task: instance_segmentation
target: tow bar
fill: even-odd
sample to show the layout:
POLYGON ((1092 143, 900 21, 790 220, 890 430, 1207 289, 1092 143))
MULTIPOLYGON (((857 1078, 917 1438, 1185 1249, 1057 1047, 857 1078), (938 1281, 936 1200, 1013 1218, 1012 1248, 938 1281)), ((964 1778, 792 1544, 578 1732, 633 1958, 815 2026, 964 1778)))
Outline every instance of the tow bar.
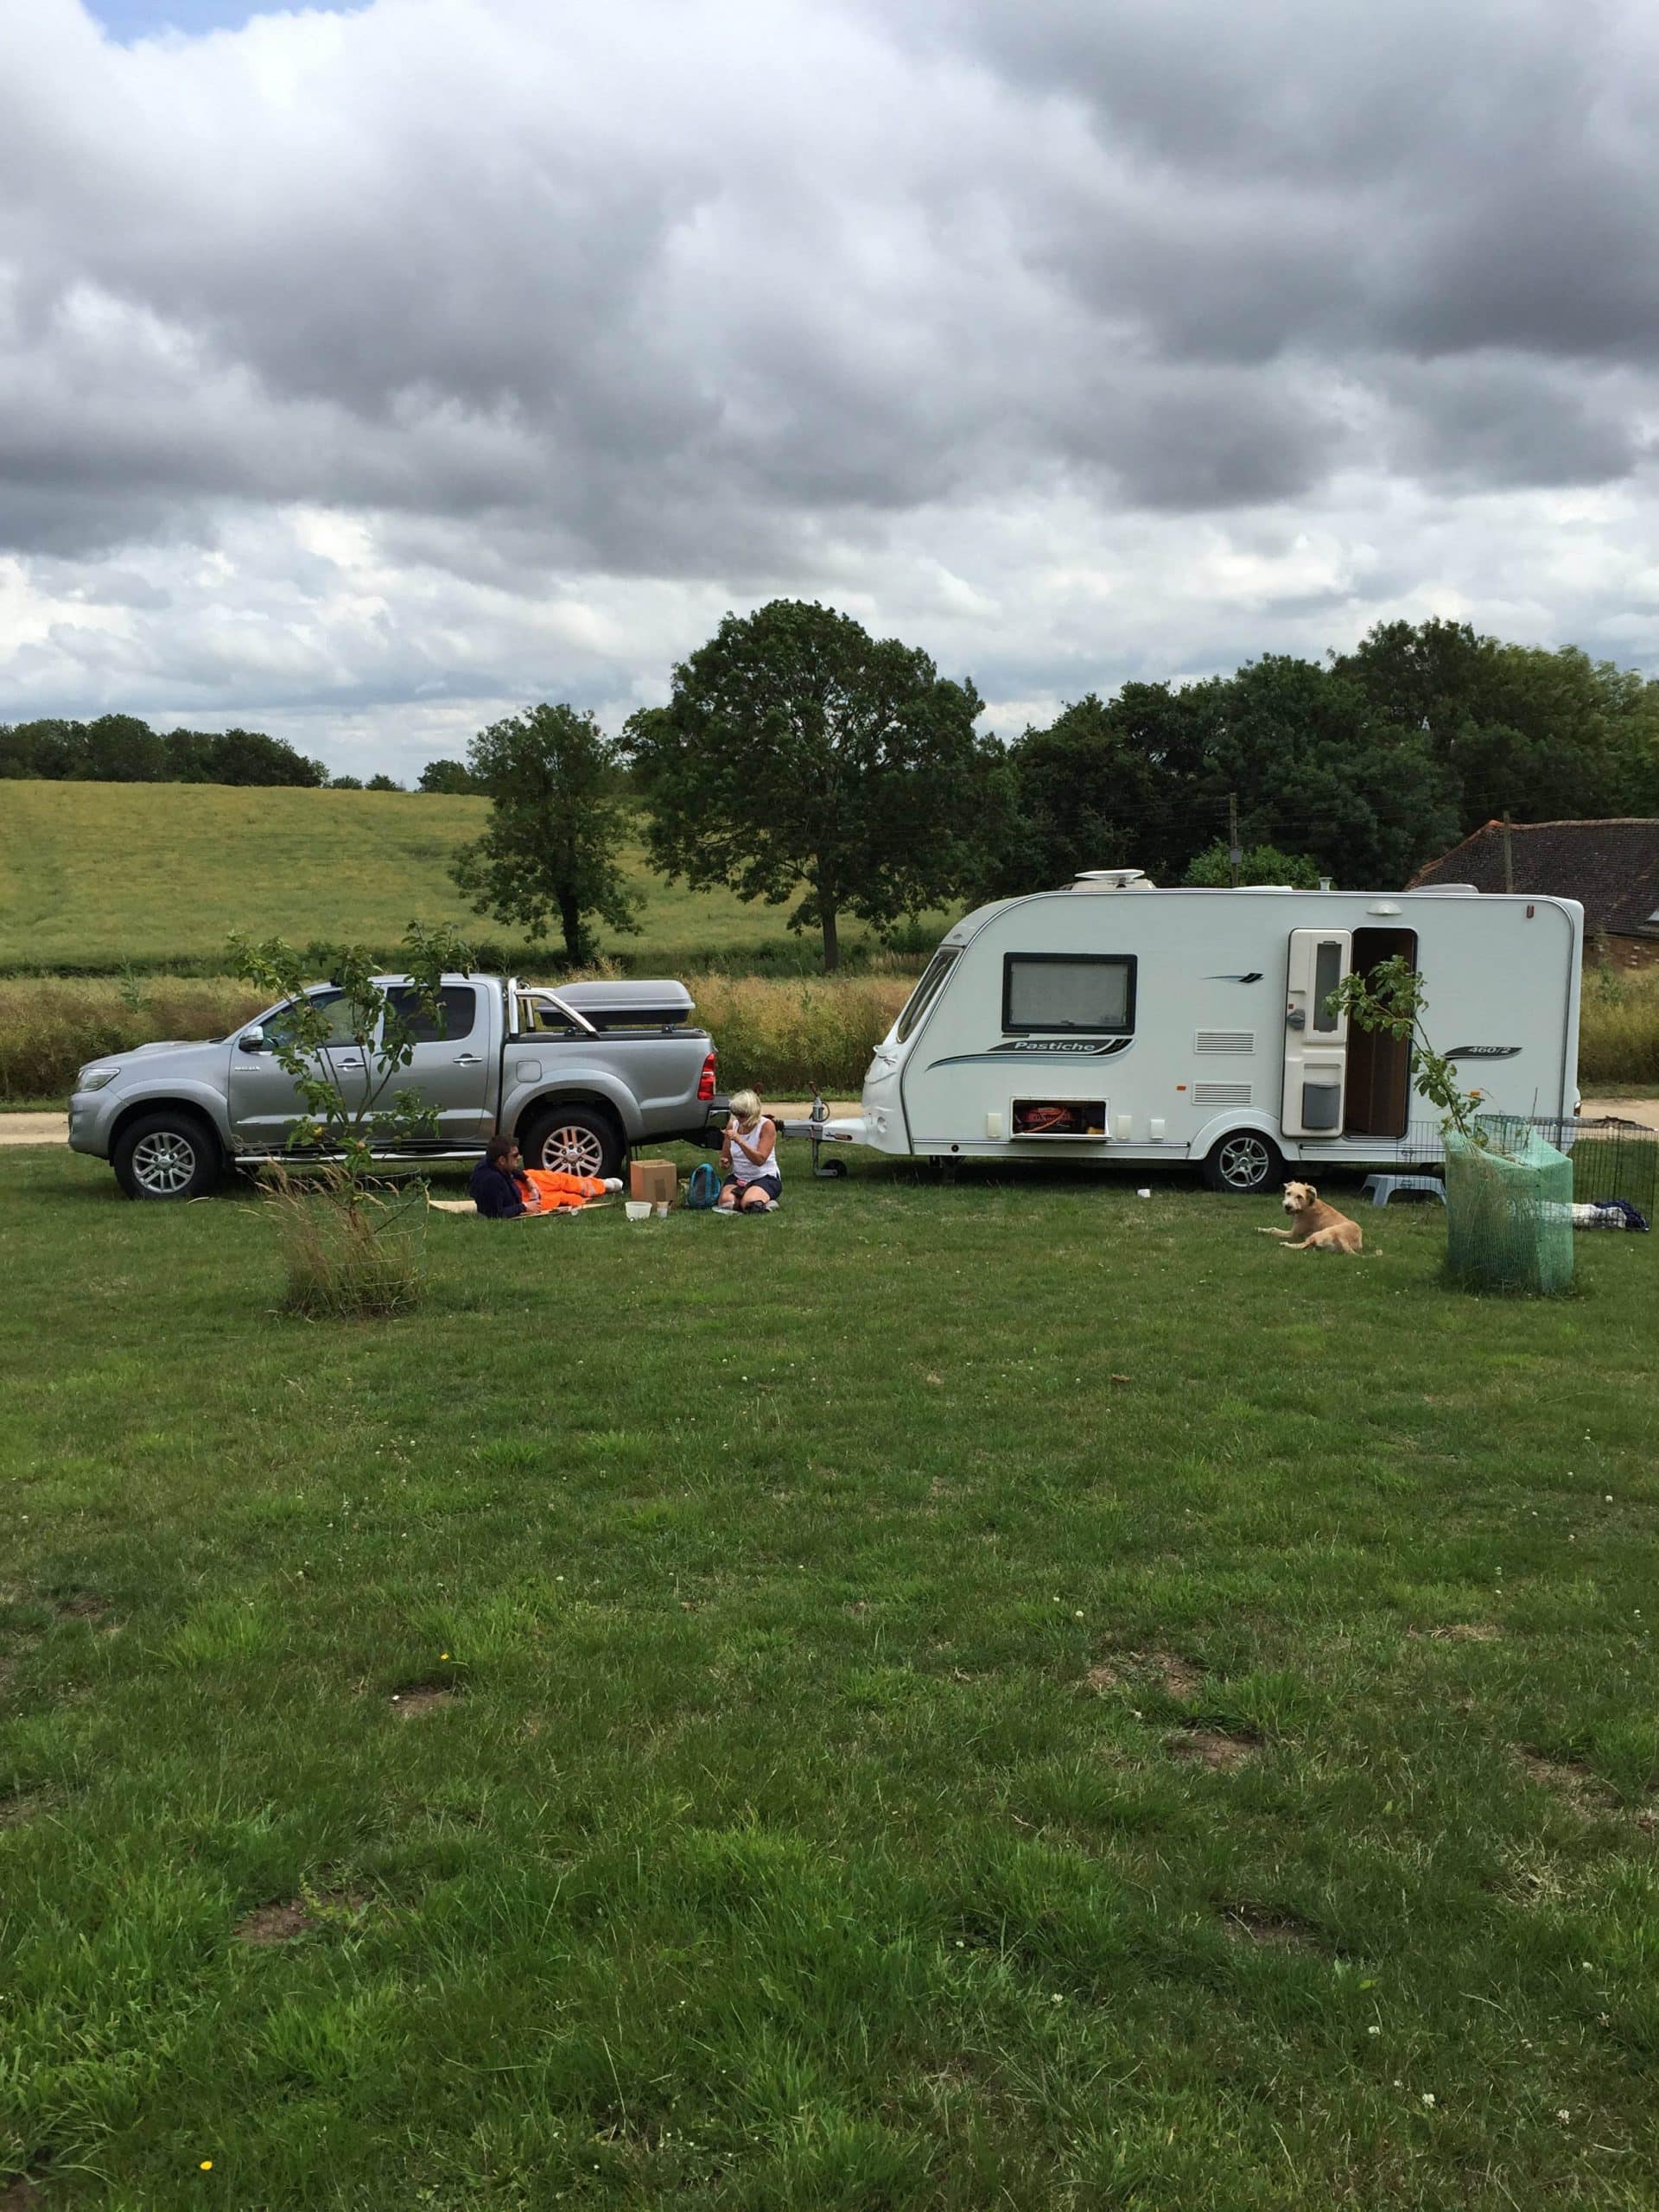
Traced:
POLYGON ((805 1120, 785 1121, 779 1124, 781 1133, 791 1136, 805 1136, 810 1141, 811 1173, 820 1179, 843 1179, 849 1172, 845 1160, 823 1157, 824 1147, 853 1141, 841 1133, 826 1131, 825 1126, 830 1118, 830 1108, 816 1086, 809 1115, 805 1120))

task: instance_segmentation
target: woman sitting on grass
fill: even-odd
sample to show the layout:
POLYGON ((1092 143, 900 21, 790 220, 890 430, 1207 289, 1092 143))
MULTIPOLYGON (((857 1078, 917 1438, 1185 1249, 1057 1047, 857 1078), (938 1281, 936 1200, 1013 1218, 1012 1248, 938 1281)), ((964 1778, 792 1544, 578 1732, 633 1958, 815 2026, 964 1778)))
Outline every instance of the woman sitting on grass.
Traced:
POLYGON ((734 1212, 760 1213, 774 1210, 781 1196, 781 1179, 776 1152, 777 1132, 773 1122, 763 1114, 758 1095, 750 1089, 734 1093, 731 1101, 732 1113, 721 1142, 721 1161, 723 1180, 715 1211, 728 1215, 734 1212))

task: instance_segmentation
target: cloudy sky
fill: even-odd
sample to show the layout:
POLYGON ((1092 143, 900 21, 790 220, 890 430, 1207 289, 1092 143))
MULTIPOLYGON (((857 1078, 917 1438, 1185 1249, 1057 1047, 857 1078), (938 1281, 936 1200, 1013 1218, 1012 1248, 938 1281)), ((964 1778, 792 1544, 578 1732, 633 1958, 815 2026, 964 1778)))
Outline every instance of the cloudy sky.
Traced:
POLYGON ((165 723, 253 722, 345 768, 410 774, 498 713, 539 696, 570 697, 616 725, 731 608, 783 593, 828 599, 976 680, 1005 734, 1089 689, 1350 643, 1380 615, 1453 613, 1495 632, 1659 665, 1659 10, 1628 0, 372 0, 349 10, 274 13, 224 0, 0 0, 0 719, 128 708, 165 723))

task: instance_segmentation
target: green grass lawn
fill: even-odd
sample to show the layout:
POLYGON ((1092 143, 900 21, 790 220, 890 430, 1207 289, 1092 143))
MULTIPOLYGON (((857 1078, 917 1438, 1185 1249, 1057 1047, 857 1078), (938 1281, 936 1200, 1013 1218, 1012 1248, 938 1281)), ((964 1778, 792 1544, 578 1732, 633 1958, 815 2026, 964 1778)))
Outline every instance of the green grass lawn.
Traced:
MULTIPOLYGON (((454 850, 483 830, 489 808, 483 798, 295 789, 20 780, 0 782, 0 974, 44 967, 92 976, 136 967, 219 973, 230 931, 283 934, 302 946, 322 937, 395 948, 410 918, 455 922, 473 938, 518 940, 522 933, 471 913, 448 875, 454 850)), ((812 968, 817 940, 789 935, 784 907, 743 902, 724 891, 694 893, 651 874, 638 847, 628 859, 645 899, 638 938, 601 929, 601 947, 630 962, 662 960, 671 971, 719 961, 812 968)), ((855 957, 865 935, 855 925, 843 935, 855 957)), ((928 946, 949 923, 942 918, 922 931, 928 946)))
POLYGON ((936 1185, 880 1166, 816 1185, 790 1158, 787 1210, 771 1221, 626 1225, 617 1211, 518 1229, 434 1218, 429 1306, 393 1325, 314 1327, 280 1318, 273 1233, 257 1199, 131 1207, 95 1165, 48 1151, 0 1156, 0 1259, 7 1281, 0 1630, 10 1713, 0 1738, 0 2168, 34 2175, 41 2206, 302 2208, 1166 2208, 1650 2206, 1655 2201, 1659 1923, 1656 1238, 1583 1237, 1573 1300, 1507 1305, 1443 1289, 1440 1213, 1365 1213, 1366 1261, 1291 1257, 1254 1233, 1271 1206, 1078 1178, 936 1185))

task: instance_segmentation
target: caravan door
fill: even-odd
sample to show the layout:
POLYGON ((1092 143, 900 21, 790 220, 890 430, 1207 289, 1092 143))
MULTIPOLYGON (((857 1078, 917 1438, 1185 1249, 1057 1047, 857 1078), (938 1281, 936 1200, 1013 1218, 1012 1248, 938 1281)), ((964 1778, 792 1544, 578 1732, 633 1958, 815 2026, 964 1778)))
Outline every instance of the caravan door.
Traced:
POLYGON ((1281 1126, 1287 1136, 1339 1137, 1344 1123, 1348 1024, 1346 1015, 1329 1004, 1331 995, 1351 970, 1351 934, 1345 931, 1303 929, 1290 932, 1287 1024, 1281 1126))

